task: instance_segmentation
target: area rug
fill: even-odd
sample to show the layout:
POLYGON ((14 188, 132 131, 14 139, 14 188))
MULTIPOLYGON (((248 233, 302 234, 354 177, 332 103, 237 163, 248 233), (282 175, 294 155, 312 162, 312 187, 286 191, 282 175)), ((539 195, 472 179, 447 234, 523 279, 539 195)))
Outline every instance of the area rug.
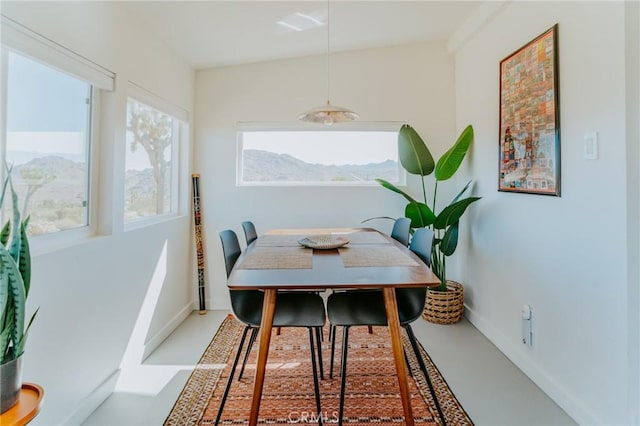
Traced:
MULTIPOLYGON (((322 416, 323 424, 337 424, 340 386, 340 346, 337 345, 333 379, 329 379, 330 344, 327 340, 328 330, 324 333, 323 354, 324 380, 320 380, 320 388, 322 413, 317 413, 315 402, 307 329, 283 328, 280 335, 272 336, 258 424, 318 424, 317 417, 322 416)), ((343 423, 354 426, 373 424, 398 426, 404 424, 402 407, 387 327, 373 327, 373 334, 369 334, 366 327, 351 327, 349 336, 348 369, 343 423)), ((220 403, 244 325, 230 315, 223 322, 192 373, 164 424, 170 426, 214 425, 220 403)), ((221 425, 237 425, 248 424, 258 343, 252 349, 242 381, 238 381, 238 369, 220 421, 221 425)), ((404 335, 412 377, 409 384, 415 424, 426 425, 441 424, 427 386, 407 339, 404 335)), ((474 425, 426 352, 420 348, 448 425, 474 425)), ((341 342, 341 333, 337 332, 337 342, 341 342)))

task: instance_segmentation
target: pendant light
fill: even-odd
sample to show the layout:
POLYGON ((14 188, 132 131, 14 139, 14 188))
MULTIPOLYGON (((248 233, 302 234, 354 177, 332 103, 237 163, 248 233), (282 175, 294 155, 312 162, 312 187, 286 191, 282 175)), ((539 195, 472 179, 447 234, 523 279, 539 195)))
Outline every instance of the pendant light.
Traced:
POLYGON ((313 108, 302 114, 298 117, 301 121, 317 123, 322 123, 326 125, 332 125, 333 123, 346 122, 359 118, 358 114, 346 108, 336 106, 331 104, 329 99, 330 97, 330 4, 329 0, 327 0, 327 85, 327 100, 325 105, 313 108))

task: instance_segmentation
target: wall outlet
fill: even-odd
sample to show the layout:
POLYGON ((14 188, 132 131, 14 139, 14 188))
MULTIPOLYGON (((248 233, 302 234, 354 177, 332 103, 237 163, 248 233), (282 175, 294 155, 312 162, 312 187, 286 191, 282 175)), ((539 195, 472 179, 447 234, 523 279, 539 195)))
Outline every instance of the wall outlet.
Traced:
POLYGON ((583 138, 584 142, 584 158, 590 160, 594 160, 598 159, 598 136, 596 132, 592 132, 588 133, 585 133, 583 138))
POLYGON ((523 305, 521 312, 522 330, 522 341, 524 345, 531 346, 532 344, 532 311, 530 305, 523 305))

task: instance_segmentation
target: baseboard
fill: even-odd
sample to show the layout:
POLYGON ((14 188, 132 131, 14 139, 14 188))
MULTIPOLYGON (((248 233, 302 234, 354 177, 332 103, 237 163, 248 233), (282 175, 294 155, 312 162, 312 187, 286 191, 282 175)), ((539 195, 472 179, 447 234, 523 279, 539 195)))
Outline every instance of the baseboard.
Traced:
POLYGON ((579 401, 574 397, 550 375, 529 358, 525 356, 500 332, 496 328, 467 306, 465 304, 465 317, 512 362, 572 418, 579 424, 584 425, 603 425, 607 423, 600 420, 579 401))
POLYGON ((79 404, 77 408, 62 422, 63 425, 68 426, 79 426, 112 394, 115 389, 120 372, 120 369, 117 369, 79 404))
POLYGON ((190 314, 194 309, 193 304, 191 301, 173 317, 162 329, 149 339, 146 341, 143 353, 143 360, 147 358, 152 353, 190 314))

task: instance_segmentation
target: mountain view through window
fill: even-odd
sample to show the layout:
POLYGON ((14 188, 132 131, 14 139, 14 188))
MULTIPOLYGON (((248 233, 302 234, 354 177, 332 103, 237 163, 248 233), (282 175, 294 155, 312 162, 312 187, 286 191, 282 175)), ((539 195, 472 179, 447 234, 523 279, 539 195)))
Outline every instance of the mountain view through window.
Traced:
MULTIPOLYGON (((6 65, 6 131, 4 143, 6 163, 12 168, 12 178, 20 200, 20 209, 23 217, 30 216, 28 231, 30 235, 38 235, 87 226, 88 220, 90 128, 91 116, 91 85, 19 54, 9 51, 3 55, 6 65)), ((12 203, 4 203, 8 208, 12 203)))
POLYGON ((394 183, 404 183, 404 176, 399 165, 397 150, 397 130, 346 131, 336 130, 255 131, 251 130, 239 132, 240 151, 238 184, 244 185, 375 185, 375 178, 382 178, 394 183))

